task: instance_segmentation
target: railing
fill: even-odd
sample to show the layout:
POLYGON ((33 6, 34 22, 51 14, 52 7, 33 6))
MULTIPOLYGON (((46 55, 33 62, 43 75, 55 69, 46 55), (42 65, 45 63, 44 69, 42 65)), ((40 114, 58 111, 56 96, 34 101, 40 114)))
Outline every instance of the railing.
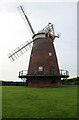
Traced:
POLYGON ((69 71, 65 70, 61 70, 60 68, 60 75, 65 75, 69 76, 69 71))
MULTIPOLYGON (((51 72, 47 70, 40 71, 32 70, 28 71, 30 70, 23 70, 19 72, 19 76, 34 75, 56 75, 55 73, 53 74, 51 72), (29 74, 28 75, 28 73, 29 73, 29 74)), ((61 70, 60 68, 60 74, 58 75, 65 76, 69 76, 69 72, 66 70, 61 70)))

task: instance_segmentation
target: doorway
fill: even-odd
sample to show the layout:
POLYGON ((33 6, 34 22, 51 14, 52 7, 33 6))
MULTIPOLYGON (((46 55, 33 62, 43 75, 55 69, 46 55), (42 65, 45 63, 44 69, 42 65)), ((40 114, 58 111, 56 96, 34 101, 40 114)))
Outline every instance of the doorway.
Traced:
POLYGON ((55 74, 55 70, 53 66, 51 66, 50 69, 50 74, 53 75, 55 74))

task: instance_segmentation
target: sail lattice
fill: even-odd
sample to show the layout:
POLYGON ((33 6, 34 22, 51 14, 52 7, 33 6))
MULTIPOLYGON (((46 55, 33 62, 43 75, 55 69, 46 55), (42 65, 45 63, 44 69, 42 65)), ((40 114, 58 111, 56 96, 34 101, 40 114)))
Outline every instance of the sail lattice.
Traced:
POLYGON ((12 62, 13 61, 15 60, 22 55, 27 51, 32 48, 33 43, 31 42, 34 42, 30 40, 22 44, 10 53, 9 52, 8 56, 12 62))

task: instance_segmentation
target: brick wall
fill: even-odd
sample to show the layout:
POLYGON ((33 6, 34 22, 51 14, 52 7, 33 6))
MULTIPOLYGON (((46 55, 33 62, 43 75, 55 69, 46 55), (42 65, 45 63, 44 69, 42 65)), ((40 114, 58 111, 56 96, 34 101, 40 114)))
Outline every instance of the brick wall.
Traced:
POLYGON ((31 78, 29 79, 28 80, 28 87, 37 87, 44 88, 57 87, 61 87, 62 85, 61 80, 57 80, 55 79, 53 80, 49 78, 31 78))

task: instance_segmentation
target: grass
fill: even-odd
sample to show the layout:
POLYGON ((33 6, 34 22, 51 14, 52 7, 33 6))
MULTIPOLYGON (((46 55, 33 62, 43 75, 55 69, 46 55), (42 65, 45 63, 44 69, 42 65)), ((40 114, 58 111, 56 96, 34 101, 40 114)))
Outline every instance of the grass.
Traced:
POLYGON ((27 88, 24 86, 3 86, 2 89, 2 102, 3 100, 2 107, 2 117, 5 118, 76 118, 77 116, 77 87, 76 85, 73 85, 69 86, 64 86, 60 88, 27 88))

